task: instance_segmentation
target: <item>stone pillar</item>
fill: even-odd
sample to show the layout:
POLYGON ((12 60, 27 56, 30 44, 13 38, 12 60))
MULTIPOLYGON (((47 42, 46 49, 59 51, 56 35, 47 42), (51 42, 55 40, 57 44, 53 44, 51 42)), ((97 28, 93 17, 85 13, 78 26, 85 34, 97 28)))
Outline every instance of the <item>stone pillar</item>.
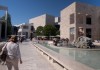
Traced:
POLYGON ((5 11, 6 14, 5 19, 6 20, 5 27, 5 38, 7 38, 7 13, 9 12, 5 11))
POLYGON ((1 40, 1 21, 0 23, 0 42, 1 40))

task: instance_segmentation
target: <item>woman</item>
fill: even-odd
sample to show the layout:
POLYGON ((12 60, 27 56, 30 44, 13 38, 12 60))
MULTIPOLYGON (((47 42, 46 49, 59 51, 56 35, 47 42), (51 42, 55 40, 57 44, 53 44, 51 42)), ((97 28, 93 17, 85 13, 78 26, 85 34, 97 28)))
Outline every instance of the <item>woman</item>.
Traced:
POLYGON ((14 70, 19 70, 18 65, 19 60, 22 65, 22 63, 21 56, 19 46, 17 43, 17 37, 15 36, 11 36, 10 40, 9 41, 6 46, 7 54, 6 62, 8 69, 8 70, 12 70, 12 65, 14 68, 14 70))

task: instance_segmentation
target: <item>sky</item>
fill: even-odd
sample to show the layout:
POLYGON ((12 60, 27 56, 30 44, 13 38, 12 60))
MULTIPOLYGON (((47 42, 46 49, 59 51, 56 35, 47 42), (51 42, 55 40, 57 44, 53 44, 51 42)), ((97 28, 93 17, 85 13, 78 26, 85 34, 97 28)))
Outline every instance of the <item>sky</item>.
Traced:
MULTIPOLYGON (((28 19, 34 18, 38 16, 42 15, 46 13, 47 14, 52 15, 56 17, 60 16, 60 11, 69 5, 74 2, 80 2, 89 4, 97 6, 100 6, 100 0, 0 0, 0 5, 5 6, 9 7, 8 8, 8 11, 11 16, 11 19, 12 25, 17 25, 22 23, 26 23, 30 20, 28 19)), ((5 11, 0 10, 0 17, 4 15, 5 13, 5 11)))

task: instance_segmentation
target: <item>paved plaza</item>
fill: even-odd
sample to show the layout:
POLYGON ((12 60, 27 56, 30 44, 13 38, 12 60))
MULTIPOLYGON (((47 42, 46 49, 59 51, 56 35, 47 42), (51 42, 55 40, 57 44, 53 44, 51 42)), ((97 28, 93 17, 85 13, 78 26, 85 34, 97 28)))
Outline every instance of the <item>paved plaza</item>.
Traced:
MULTIPOLYGON (((50 64, 47 59, 44 58, 36 49, 32 44, 32 42, 28 41, 30 42, 24 42, 19 44, 20 46, 21 54, 23 62, 23 64, 19 64, 19 70, 56 70, 53 65, 50 64)), ((7 69, 6 65, 0 65, 0 70, 7 70, 7 69)))

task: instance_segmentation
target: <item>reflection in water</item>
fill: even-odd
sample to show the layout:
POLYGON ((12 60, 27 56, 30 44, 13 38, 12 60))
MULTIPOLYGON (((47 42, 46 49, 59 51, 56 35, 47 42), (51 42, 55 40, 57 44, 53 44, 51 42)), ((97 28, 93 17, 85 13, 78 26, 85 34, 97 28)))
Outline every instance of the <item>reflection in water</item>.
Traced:
MULTIPOLYGON (((73 50, 67 49, 67 50, 65 50, 65 51, 68 51, 62 55, 66 55, 67 57, 70 57, 75 60, 74 60, 82 63, 90 67, 94 68, 94 69, 100 69, 100 51, 90 51, 90 50, 75 50, 74 48, 73 50)), ((64 50, 63 51, 64 51, 64 50)))
POLYGON ((84 64, 97 70, 100 70, 100 51, 96 50, 98 51, 94 50, 95 51, 91 50, 85 50, 79 49, 81 50, 77 49, 72 49, 64 48, 60 49, 62 48, 57 48, 53 47, 55 48, 51 47, 50 46, 50 45, 45 44, 41 44, 48 48, 54 51, 63 55, 67 57, 69 57, 75 60, 76 61, 77 61, 84 64))

